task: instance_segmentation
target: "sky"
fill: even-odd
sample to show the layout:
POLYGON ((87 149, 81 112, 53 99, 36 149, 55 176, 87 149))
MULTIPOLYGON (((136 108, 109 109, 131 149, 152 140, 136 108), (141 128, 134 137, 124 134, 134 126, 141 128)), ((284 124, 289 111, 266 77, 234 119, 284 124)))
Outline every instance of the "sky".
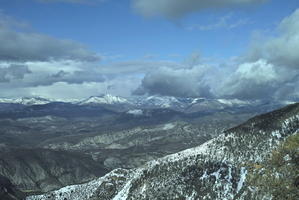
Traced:
POLYGON ((282 1, 278 0, 0 0, 0 97, 17 98, 27 96, 38 96, 57 99, 84 98, 108 93, 125 97, 139 95, 155 95, 181 97, 229 98, 247 100, 269 99, 282 100, 299 100, 299 1, 295 0, 282 1))

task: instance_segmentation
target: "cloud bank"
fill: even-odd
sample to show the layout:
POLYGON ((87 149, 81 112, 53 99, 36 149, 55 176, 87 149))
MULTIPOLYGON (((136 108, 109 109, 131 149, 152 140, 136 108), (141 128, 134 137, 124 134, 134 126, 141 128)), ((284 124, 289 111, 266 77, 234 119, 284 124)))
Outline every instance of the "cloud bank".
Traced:
MULTIPOLYGON (((0 20, 0 86, 2 95, 41 94, 50 97, 83 97, 107 92, 120 95, 155 95, 183 97, 230 98, 235 98, 247 100, 264 99, 299 99, 299 41, 299 8, 280 22, 274 35, 265 35, 262 40, 255 40, 245 55, 232 62, 228 61, 226 65, 210 66, 204 63, 199 54, 194 54, 183 63, 169 61, 141 60, 102 64, 98 63, 100 56, 77 42, 60 39, 37 33, 31 33, 15 31, 10 20, 0 20)), ((234 2, 239 2, 233 5, 241 5, 246 2, 236 0, 226 5, 230 5, 234 2)), ((225 7, 217 1, 213 1, 216 7, 225 7)), ((184 12, 172 16, 181 16, 188 11, 184 12)), ((245 1, 251 3, 257 3, 261 1, 245 1)), ((138 2, 146 2, 145 0, 141 0, 138 2)))
POLYGON ((210 89, 208 85, 206 84, 204 79, 206 74, 209 69, 207 66, 195 66, 192 68, 178 69, 168 68, 164 67, 159 69, 158 70, 147 74, 142 81, 141 85, 138 89, 134 91, 134 94, 139 95, 149 94, 152 95, 173 96, 178 97, 196 97, 200 96, 211 97, 210 89))
POLYGON ((285 18, 279 25, 278 30, 279 36, 270 38, 265 41, 261 43, 260 40, 258 43, 254 44, 249 53, 249 60, 257 60, 262 58, 267 60, 272 63, 278 66, 299 69, 299 53, 298 55, 299 49, 299 8, 293 14, 285 18))
POLYGON ((78 86, 81 84, 90 82, 101 83, 105 81, 104 75, 95 69, 99 64, 101 57, 97 53, 90 50, 80 43, 74 41, 56 38, 44 34, 27 32, 22 29, 28 25, 17 21, 11 17, 4 14, 0 10, 0 81, 1 95, 6 96, 12 94, 10 91, 18 91, 13 95, 19 95, 25 92, 21 91, 29 91, 28 88, 36 88, 42 86, 49 86, 54 85, 57 83, 76 84, 78 86))
POLYGON ((25 74, 30 74, 31 72, 28 67, 29 66, 24 65, 12 64, 8 66, 0 66, 0 83, 6 82, 10 82, 12 80, 19 80, 24 78, 25 74))
POLYGON ((250 48, 245 58, 240 58, 237 63, 228 63, 226 67, 219 66, 217 69, 200 71, 198 67, 194 67, 190 69, 169 69, 165 68, 149 73, 144 77, 140 86, 133 94, 151 94, 187 97, 198 96, 210 98, 212 96, 220 98, 235 98, 247 100, 266 99, 299 99, 299 13, 299 8, 294 13, 282 20, 277 29, 278 34, 276 37, 270 36, 265 36, 263 41, 259 41, 250 48))
POLYGON ((40 61, 63 60, 69 60, 92 61, 96 61, 100 59, 100 57, 79 43, 73 41, 57 39, 49 36, 35 33, 30 33, 18 32, 9 29, 5 27, 0 27, 0 61, 15 61, 19 62, 30 61, 40 61))

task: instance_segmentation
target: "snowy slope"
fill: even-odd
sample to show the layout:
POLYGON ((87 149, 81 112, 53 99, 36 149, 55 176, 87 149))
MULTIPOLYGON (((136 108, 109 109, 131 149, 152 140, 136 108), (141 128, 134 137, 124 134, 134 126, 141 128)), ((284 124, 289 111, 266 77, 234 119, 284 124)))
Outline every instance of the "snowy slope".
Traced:
POLYGON ((296 134, 299 130, 299 104, 294 104, 279 110, 253 118, 241 125, 226 131, 218 137, 209 141, 201 146, 183 151, 148 163, 144 166, 131 171, 125 170, 120 170, 117 176, 122 178, 113 178, 115 175, 113 171, 97 181, 98 184, 89 185, 94 182, 76 186, 72 186, 81 189, 75 191, 71 188, 67 187, 57 191, 44 195, 32 197, 28 197, 27 200, 62 200, 66 199, 79 200, 91 199, 93 200, 112 199, 116 200, 147 199, 206 199, 221 200, 246 199, 246 195, 242 195, 246 186, 246 178, 249 170, 254 164, 259 163, 266 159, 277 146, 289 136, 296 134), (113 180, 122 180, 120 184, 113 180), (72 196, 68 196, 71 192, 72 196))

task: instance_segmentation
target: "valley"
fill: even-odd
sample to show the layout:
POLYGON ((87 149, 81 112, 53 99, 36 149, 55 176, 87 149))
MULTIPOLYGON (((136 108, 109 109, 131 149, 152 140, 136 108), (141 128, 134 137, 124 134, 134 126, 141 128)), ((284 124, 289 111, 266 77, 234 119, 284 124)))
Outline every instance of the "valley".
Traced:
POLYGON ((13 184, 24 191, 45 192, 60 188, 64 186, 86 182, 101 176, 114 169, 122 168, 127 170, 142 166, 148 162, 180 151, 198 146, 220 135, 224 130, 237 125, 260 112, 267 111, 282 106, 283 102, 277 104, 261 102, 249 103, 219 100, 189 99, 182 99, 155 97, 148 98, 141 102, 135 104, 129 101, 109 95, 101 97, 92 97, 85 101, 63 102, 57 102, 40 98, 4 101, 0 105, 0 124, 1 128, 0 141, 0 174, 10 179, 13 184))
MULTIPOLYGON (((133 169, 117 169, 98 179, 96 179, 86 184, 70 186, 43 195, 28 197, 27 200, 37 200, 52 199, 58 200, 66 199, 81 200, 88 199, 92 200, 109 199, 217 199, 238 199, 242 200, 261 199, 278 199, 276 188, 270 187, 271 182, 267 183, 263 183, 263 187, 248 181, 253 177, 252 174, 261 172, 266 169, 266 164, 269 158, 273 159, 273 151, 277 149, 287 139, 289 144, 292 140, 296 146, 292 146, 292 153, 298 146, 297 138, 299 129, 299 104, 297 103, 269 113, 257 116, 240 125, 225 131, 217 137, 194 148, 189 149, 151 161, 140 167, 133 169)), ((293 167, 298 169, 298 153, 288 155, 289 159, 282 160, 283 166, 293 167)), ((267 174, 267 178, 277 178, 287 176, 287 172, 283 171, 275 165, 273 165, 276 174, 267 174)), ((296 187, 296 173, 288 177, 291 179, 290 185, 281 185, 281 190, 296 187)), ((280 198, 287 195, 291 199, 297 199, 299 196, 298 190, 293 189, 291 193, 280 195, 280 198)))
POLYGON ((0 200, 299 200, 299 0, 258 0, 56 0, 0 0, 0 200))

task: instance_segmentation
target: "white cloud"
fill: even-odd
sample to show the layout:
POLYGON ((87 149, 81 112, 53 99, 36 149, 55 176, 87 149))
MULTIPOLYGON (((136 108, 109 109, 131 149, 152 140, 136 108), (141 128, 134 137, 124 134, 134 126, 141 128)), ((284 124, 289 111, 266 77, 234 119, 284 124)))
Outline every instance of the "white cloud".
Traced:
POLYGON ((253 60, 265 59, 274 64, 280 67, 294 68, 299 69, 299 53, 298 55, 299 49, 299 8, 293 14, 283 20, 278 27, 279 35, 278 37, 274 37, 270 38, 263 42, 259 41, 253 45, 249 52, 249 59, 255 61, 253 60))
POLYGON ((221 29, 232 29, 249 24, 250 23, 248 19, 239 19, 236 21, 235 22, 232 18, 232 14, 228 14, 218 19, 219 20, 215 23, 206 25, 194 25, 187 27, 187 30, 194 30, 207 31, 221 29))
POLYGON ((23 32, 20 30, 16 31, 15 28, 19 28, 27 26, 26 24, 17 21, 10 17, 3 14, 3 12, 0 12, 0 61, 20 62, 35 61, 67 60, 90 61, 100 61, 100 56, 83 45, 77 42, 69 40, 55 38, 44 34, 27 32, 23 32))
POLYGON ((230 75, 228 76, 224 74, 222 80, 223 84, 219 87, 213 88, 215 93, 220 96, 232 97, 244 99, 259 99, 266 98, 287 99, 289 98, 298 100, 299 96, 299 46, 299 8, 283 20, 278 26, 278 35, 266 37, 265 41, 254 41, 254 45, 249 49, 249 53, 245 59, 245 62, 238 65, 236 70, 232 70, 230 75))
POLYGON ((47 3, 61 2, 68 3, 81 3, 90 4, 99 3, 107 1, 108 0, 35 0, 37 1, 47 3))
POLYGON ((83 45, 73 41, 57 39, 49 36, 35 33, 25 33, 17 32, 4 28, 0 28, 0 61, 16 61, 20 62, 25 61, 40 61, 63 60, 73 60, 92 61, 96 61, 100 59, 100 56, 84 47, 83 45))
MULTIPOLYGON (((99 64, 93 59, 85 59, 86 57, 97 58, 94 53, 79 45, 71 43, 66 44, 57 38, 49 41, 60 43, 48 47, 52 50, 44 50, 40 44, 48 44, 47 40, 48 36, 38 36, 37 42, 33 42, 34 48, 30 49, 31 36, 37 36, 26 33, 16 33, 6 26, 0 26, 0 41, 5 41, 2 32, 10 32, 17 35, 17 41, 12 41, 7 33, 8 42, 4 42, 4 47, 0 45, 0 53, 2 60, 0 70, 0 91, 2 96, 40 95, 53 98, 81 98, 106 92, 118 95, 129 96, 131 92, 142 94, 153 94, 179 96, 226 97, 232 98, 249 99, 278 98, 276 99, 299 98, 299 44, 299 9, 283 20, 278 27, 279 35, 269 37, 264 42, 260 42, 250 49, 245 61, 233 63, 224 70, 220 66, 216 69, 203 64, 203 59, 196 52, 182 63, 167 61, 140 60, 105 64, 99 64), (11 55, 12 50, 16 52, 16 59, 8 59, 6 55, 11 55), (16 64, 24 67, 16 68, 11 66, 16 64), (76 49, 70 53, 68 48, 76 49), (20 49, 16 49, 19 44, 20 49)), ((220 25, 211 25, 210 29, 220 27, 220 25)), ((224 25, 229 19, 219 24, 224 25)))
POLYGON ((112 79, 107 80, 104 82, 85 82, 78 84, 79 83, 56 82, 50 85, 28 86, 11 87, 11 85, 0 85, 1 97, 10 97, 33 96, 39 96, 47 98, 60 99, 78 99, 85 98, 90 96, 99 95, 107 93, 115 95, 130 96, 132 91, 135 90, 140 83, 142 77, 130 76, 119 76, 112 79))
POLYGON ((237 63, 233 62, 227 67, 219 67, 202 74, 196 73, 196 67, 183 69, 182 68, 172 69, 165 69, 161 68, 156 71, 151 72, 145 76, 140 87, 135 93, 143 93, 178 96, 214 96, 224 98, 253 99, 288 99, 299 100, 299 33, 299 9, 286 18, 278 25, 279 34, 275 37, 271 36, 263 42, 259 42, 253 47, 249 49, 250 53, 245 59, 238 59, 237 63))
POLYGON ((284 81, 280 79, 279 75, 273 65, 264 60, 260 60, 252 63, 244 63, 239 65, 236 70, 232 72, 229 76, 224 76, 220 84, 216 90, 217 95, 231 98, 246 99, 259 99, 268 98, 273 95, 279 87, 279 85, 284 81))

